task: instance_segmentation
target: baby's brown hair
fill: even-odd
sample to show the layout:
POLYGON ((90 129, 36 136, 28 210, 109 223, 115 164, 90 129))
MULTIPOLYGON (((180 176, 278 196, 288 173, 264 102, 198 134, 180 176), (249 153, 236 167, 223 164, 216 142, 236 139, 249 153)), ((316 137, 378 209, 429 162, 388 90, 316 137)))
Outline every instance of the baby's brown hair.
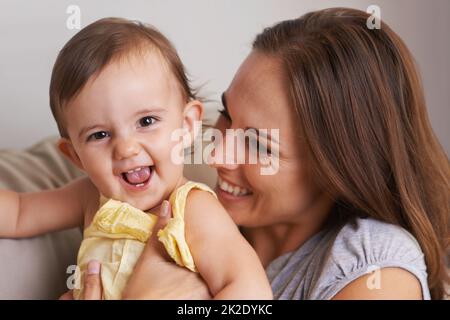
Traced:
POLYGON ((99 73, 112 61, 133 53, 140 53, 150 49, 156 50, 163 58, 179 83, 183 95, 186 102, 197 97, 190 85, 183 65, 174 47, 167 38, 152 26, 136 21, 119 18, 103 18, 85 27, 68 41, 59 53, 53 68, 49 90, 51 111, 57 123, 60 135, 65 138, 69 138, 63 116, 63 107, 81 91, 91 76, 99 73))

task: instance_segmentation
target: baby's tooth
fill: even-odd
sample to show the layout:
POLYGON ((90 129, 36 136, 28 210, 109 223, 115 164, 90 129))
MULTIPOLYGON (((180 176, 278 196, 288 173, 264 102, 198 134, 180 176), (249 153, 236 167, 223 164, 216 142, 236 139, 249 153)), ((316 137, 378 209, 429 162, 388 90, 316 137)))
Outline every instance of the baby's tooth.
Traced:
POLYGON ((234 196, 237 196, 240 192, 240 188, 239 187, 235 187, 233 193, 234 196))

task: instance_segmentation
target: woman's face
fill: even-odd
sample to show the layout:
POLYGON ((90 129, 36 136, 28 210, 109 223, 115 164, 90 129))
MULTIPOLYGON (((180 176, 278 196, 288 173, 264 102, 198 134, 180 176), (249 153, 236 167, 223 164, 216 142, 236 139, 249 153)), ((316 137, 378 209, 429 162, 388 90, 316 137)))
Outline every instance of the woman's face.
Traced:
MULTIPOLYGON (((260 227, 278 224, 288 224, 302 221, 313 213, 315 208, 320 207, 321 193, 315 184, 307 163, 307 157, 300 146, 301 136, 294 110, 291 106, 287 93, 286 81, 280 64, 276 59, 257 52, 252 52, 242 64, 230 86, 223 95, 224 110, 216 125, 220 130, 231 129, 241 129, 245 130, 249 128, 266 129, 272 133, 271 129, 279 129, 278 143, 272 141, 272 149, 279 148, 278 165, 276 173, 272 175, 261 175, 261 164, 214 164, 218 171, 219 180, 216 189, 219 199, 234 220, 236 224, 246 227, 260 227)), ((230 159, 234 156, 226 153, 223 158, 230 159)), ((266 140, 258 140, 263 145, 267 145, 266 140)), ((223 147, 224 153, 227 147, 223 147)))

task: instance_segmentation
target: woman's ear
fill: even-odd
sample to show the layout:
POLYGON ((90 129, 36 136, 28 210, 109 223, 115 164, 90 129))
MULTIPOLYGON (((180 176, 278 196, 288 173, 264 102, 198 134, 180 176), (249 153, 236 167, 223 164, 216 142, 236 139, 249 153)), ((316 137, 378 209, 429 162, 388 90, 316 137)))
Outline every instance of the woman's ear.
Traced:
MULTIPOLYGON (((183 136, 183 141, 189 141, 191 144, 194 140, 194 139, 201 130, 201 123, 199 123, 203 118, 203 114, 204 108, 202 103, 197 100, 193 100, 186 104, 183 113, 183 128, 186 133, 184 137, 183 136)), ((189 146, 184 146, 187 147, 189 146)))
POLYGON ((60 138, 57 144, 58 148, 75 166, 81 170, 84 170, 81 161, 76 152, 70 140, 66 138, 60 138))

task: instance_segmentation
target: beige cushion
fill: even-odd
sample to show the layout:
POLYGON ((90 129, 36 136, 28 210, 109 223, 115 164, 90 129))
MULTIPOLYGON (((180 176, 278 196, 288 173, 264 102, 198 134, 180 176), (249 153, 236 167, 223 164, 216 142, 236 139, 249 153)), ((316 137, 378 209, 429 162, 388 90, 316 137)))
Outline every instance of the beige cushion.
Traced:
MULTIPOLYGON (((72 229, 31 238, 15 240, 11 239, 0 239, 0 255, 1 259, 0 266, 0 299, 54 299, 60 296, 63 292, 67 291, 66 282, 67 277, 66 270, 68 266, 76 263, 76 256, 81 238, 81 229, 72 229)), ((0 150, 0 188, 5 188, 21 192, 35 191, 59 187, 71 180, 83 174, 75 168, 59 154, 55 146, 56 138, 50 138, 24 151, 0 150)))

